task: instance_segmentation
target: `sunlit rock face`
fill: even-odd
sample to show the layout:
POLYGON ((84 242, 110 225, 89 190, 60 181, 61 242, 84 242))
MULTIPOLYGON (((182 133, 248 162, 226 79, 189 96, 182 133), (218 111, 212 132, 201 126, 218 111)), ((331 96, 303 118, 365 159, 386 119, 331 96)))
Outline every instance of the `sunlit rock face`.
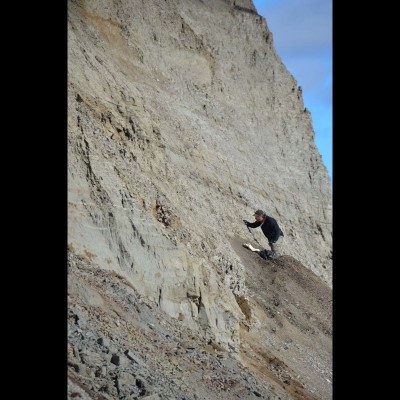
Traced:
POLYGON ((332 258, 331 193, 327 170, 316 147, 310 113, 304 107, 301 90, 276 53, 272 35, 264 18, 258 15, 251 1, 195 0, 119 0, 70 0, 68 4, 68 244, 71 251, 88 258, 104 271, 112 271, 127 280, 138 293, 187 327, 209 333, 226 351, 239 352, 241 323, 244 314, 237 301, 247 294, 244 265, 231 245, 231 239, 238 236, 256 241, 268 248, 267 241, 259 228, 249 232, 243 224, 242 219, 252 220, 255 209, 261 208, 277 220, 285 235, 285 254, 298 260, 331 287, 332 258))

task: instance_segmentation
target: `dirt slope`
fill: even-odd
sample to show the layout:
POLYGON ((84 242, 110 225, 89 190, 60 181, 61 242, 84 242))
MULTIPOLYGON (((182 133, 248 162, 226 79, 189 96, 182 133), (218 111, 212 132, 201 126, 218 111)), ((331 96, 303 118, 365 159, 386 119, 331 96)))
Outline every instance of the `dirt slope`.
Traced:
MULTIPOLYGON (((242 246, 245 241, 241 238, 235 238, 230 242, 246 267, 246 283, 249 289, 247 309, 251 309, 248 322, 249 327, 242 330, 242 341, 252 354, 251 365, 261 373, 273 371, 285 389, 294 396, 301 396, 305 391, 316 398, 331 398, 332 378, 332 291, 323 281, 291 256, 282 256, 275 260, 267 261, 242 246)), ((249 241, 255 247, 260 248, 259 244, 249 241)))
POLYGON ((210 331, 191 331, 178 320, 168 317, 153 303, 141 296, 117 273, 99 269, 88 254, 84 257, 69 252, 68 277, 68 359, 69 371, 68 398, 109 399, 208 399, 330 399, 332 395, 332 382, 331 360, 332 356, 331 289, 310 271, 292 257, 284 256, 272 261, 266 261, 243 247, 244 238, 235 237, 230 242, 246 267, 246 282, 249 289, 247 297, 237 299, 245 315, 241 331, 241 353, 234 355, 215 342, 210 331))

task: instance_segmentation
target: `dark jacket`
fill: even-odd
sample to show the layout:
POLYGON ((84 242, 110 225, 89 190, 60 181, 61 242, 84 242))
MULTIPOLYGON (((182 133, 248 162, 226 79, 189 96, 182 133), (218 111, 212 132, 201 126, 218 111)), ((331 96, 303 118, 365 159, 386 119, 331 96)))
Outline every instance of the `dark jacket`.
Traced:
POLYGON ((284 235, 277 222, 275 219, 269 216, 266 216, 265 220, 262 222, 257 222, 257 221, 253 223, 248 222, 246 225, 251 228, 255 228, 260 226, 262 224, 261 228, 264 234, 267 238, 269 242, 274 243, 278 240, 280 236, 284 236, 284 235))

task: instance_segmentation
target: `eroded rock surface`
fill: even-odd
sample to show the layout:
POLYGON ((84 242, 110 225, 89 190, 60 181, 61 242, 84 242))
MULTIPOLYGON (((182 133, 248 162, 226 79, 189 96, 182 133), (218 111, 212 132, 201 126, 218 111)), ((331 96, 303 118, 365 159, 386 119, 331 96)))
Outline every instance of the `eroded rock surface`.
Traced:
MULTIPOLYGON (((239 246, 241 240, 268 247, 260 229, 248 232, 241 219, 249 219, 257 207, 276 218, 285 233, 286 254, 275 262, 290 270, 295 265, 309 280, 318 278, 328 304, 331 293, 332 256, 331 195, 328 174, 315 145, 311 117, 303 103, 301 89, 277 56, 266 21, 257 14, 251 1, 195 0, 140 1, 72 0, 68 3, 68 243, 72 262, 69 266, 69 310, 70 394, 116 398, 176 398, 195 398, 189 388, 198 388, 200 398, 220 398, 231 387, 238 397, 330 398, 330 309, 323 318, 318 307, 306 312, 311 299, 290 297, 290 304, 301 304, 295 328, 286 314, 285 334, 295 345, 288 346, 294 359, 278 357, 299 394, 289 390, 282 379, 270 375, 272 367, 245 386, 243 379, 252 379, 251 362, 271 366, 280 345, 270 331, 280 319, 271 319, 272 296, 270 271, 254 288, 251 283, 259 272, 243 261, 244 255, 258 257, 239 246), (250 362, 242 349, 251 345, 261 358, 250 362), (312 350, 313 335, 318 332, 321 350, 312 350), (223 359, 231 364, 232 374, 219 364, 223 359), (174 332, 163 338, 163 322, 174 332), (181 370, 170 363, 181 354, 181 370), (251 300, 253 290, 259 291, 257 304, 251 300), (179 338, 194 349, 175 344, 179 338)), ((284 280, 274 296, 284 295, 284 280)), ((295 312, 293 305, 284 312, 295 312)))

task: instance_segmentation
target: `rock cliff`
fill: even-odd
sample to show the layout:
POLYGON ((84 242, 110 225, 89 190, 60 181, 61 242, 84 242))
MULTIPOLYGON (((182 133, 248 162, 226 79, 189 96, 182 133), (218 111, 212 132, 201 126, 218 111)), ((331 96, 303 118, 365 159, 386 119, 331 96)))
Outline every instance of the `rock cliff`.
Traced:
MULTIPOLYGON (((315 279, 323 294, 327 321, 303 309, 300 315, 308 315, 313 327, 303 327, 303 332, 314 331, 317 320, 323 345, 313 356, 314 367, 309 367, 315 382, 307 389, 308 382, 302 384, 305 397, 330 398, 330 380, 330 307, 332 263, 331 195, 328 174, 315 144, 311 116, 303 104, 301 89, 276 54, 272 35, 264 18, 258 15, 251 1, 203 0, 71 0, 68 4, 68 188, 69 306, 72 326, 69 335, 71 357, 79 359, 71 362, 70 387, 89 379, 95 392, 113 398, 142 398, 140 378, 136 377, 135 391, 123 391, 127 376, 82 370, 82 351, 99 352, 105 336, 119 337, 132 335, 132 329, 148 341, 150 318, 174 325, 175 334, 195 337, 204 342, 200 347, 226 352, 237 370, 244 362, 243 346, 261 335, 260 327, 270 327, 263 320, 273 298, 263 296, 268 287, 256 286, 266 303, 253 303, 249 272, 256 259, 244 260, 243 249, 238 243, 244 240, 269 248, 259 228, 249 233, 241 220, 251 219, 255 209, 261 208, 277 220, 285 234, 285 255, 273 262, 257 261, 301 269, 302 279, 315 279), (124 323, 113 336, 106 324, 96 333, 78 322, 95 316, 111 322, 117 314, 124 323), (143 307, 159 314, 146 317, 146 326, 133 322, 135 313, 143 318, 143 307), (94 384, 94 380, 107 377, 114 389, 94 384), (86 338, 85 328, 94 343, 78 346, 77 341, 86 338), (116 297, 120 310, 111 307, 107 296, 116 297), (80 274, 89 274, 99 281, 88 283, 80 274), (105 295, 99 275, 110 284, 105 295)), ((256 354, 264 354, 264 362, 271 365, 274 346, 267 334, 256 354)), ((116 358, 123 349, 110 344, 103 353, 114 357, 113 368, 120 365, 116 358)), ((249 390, 255 397, 273 398, 270 388, 249 390)), ((132 339, 128 361, 139 366, 132 339)), ((300 373, 306 364, 279 361, 300 373)), ((152 385, 155 398, 181 398, 173 391, 162 397, 152 385)), ((307 338, 302 351, 313 352, 311 339, 307 338)), ((283 386, 282 396, 297 397, 283 386)), ((201 398, 221 398, 216 391, 201 398)), ((159 365, 172 362, 167 356, 159 365)), ((257 274, 266 274, 266 269, 258 269, 257 274)))

